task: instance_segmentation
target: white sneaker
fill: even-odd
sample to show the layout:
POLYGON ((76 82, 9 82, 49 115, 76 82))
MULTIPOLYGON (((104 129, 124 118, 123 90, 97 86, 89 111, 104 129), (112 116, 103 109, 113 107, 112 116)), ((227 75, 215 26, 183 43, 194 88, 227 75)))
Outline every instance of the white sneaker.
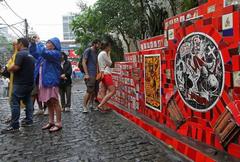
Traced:
POLYGON ((85 113, 88 113, 88 111, 87 107, 83 107, 83 111, 81 112, 85 113))
POLYGON ((38 113, 37 111, 35 115, 43 115, 44 114, 44 110, 38 110, 38 113))
POLYGON ((66 107, 65 110, 66 112, 70 112, 70 107, 66 107))
POLYGON ((48 108, 44 111, 44 115, 48 115, 49 113, 48 112, 48 108))

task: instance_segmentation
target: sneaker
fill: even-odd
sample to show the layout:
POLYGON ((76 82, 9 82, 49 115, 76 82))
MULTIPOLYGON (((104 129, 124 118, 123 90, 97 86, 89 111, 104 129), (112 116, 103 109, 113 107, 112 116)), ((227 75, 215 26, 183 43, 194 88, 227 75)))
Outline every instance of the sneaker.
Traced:
POLYGON ((85 113, 88 113, 88 109, 85 107, 83 107, 83 111, 81 112, 85 113))
POLYGON ((21 122, 21 126, 24 127, 32 126, 33 122, 34 121, 29 121, 25 119, 24 118, 21 122))
POLYGON ((92 110, 97 111, 99 109, 97 108, 98 104, 94 101, 90 104, 89 103, 89 108, 92 110))
POLYGON ((47 108, 44 112, 44 115, 48 115, 49 113, 48 114, 48 110, 47 108))
POLYGON ((6 128, 1 131, 1 134, 14 133, 19 131, 19 128, 14 128, 10 126, 6 128))
POLYGON ((8 117, 4 123, 7 124, 11 123, 12 120, 9 116, 9 119, 8 117))
POLYGON ((66 112, 70 112, 70 107, 66 107, 65 110, 66 112))
POLYGON ((94 108, 94 106, 92 105, 90 105, 88 106, 90 110, 93 110, 94 108))
POLYGON ((41 110, 41 109, 36 113, 33 115, 43 115, 44 114, 44 110, 41 110))

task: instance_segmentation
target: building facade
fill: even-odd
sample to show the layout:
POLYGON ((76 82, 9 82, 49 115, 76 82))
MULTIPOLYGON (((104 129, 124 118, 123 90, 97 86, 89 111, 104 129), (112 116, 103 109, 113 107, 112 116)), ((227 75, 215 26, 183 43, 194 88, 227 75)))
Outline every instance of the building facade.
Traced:
POLYGON ((67 15, 63 16, 63 39, 66 40, 75 40, 75 36, 71 28, 71 23, 75 16, 73 15, 67 15))

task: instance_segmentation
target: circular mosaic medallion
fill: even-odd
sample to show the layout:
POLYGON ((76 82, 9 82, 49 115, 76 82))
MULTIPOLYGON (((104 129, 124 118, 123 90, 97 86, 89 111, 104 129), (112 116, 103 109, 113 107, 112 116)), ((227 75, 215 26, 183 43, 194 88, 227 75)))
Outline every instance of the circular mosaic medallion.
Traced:
POLYGON ((177 87, 181 97, 188 106, 192 109, 196 111, 204 112, 210 110, 217 103, 218 99, 222 92, 224 85, 224 63, 222 57, 221 52, 218 48, 218 46, 214 40, 209 36, 204 33, 191 33, 183 39, 180 43, 178 47, 176 56, 175 61, 175 79, 177 87))

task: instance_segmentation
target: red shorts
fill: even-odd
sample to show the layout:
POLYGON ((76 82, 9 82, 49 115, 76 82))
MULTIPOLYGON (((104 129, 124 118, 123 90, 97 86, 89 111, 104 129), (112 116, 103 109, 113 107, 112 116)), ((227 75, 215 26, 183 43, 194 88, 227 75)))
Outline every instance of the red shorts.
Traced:
POLYGON ((114 85, 113 81, 112 76, 111 74, 104 74, 104 78, 102 80, 103 84, 107 87, 112 86, 114 85))

